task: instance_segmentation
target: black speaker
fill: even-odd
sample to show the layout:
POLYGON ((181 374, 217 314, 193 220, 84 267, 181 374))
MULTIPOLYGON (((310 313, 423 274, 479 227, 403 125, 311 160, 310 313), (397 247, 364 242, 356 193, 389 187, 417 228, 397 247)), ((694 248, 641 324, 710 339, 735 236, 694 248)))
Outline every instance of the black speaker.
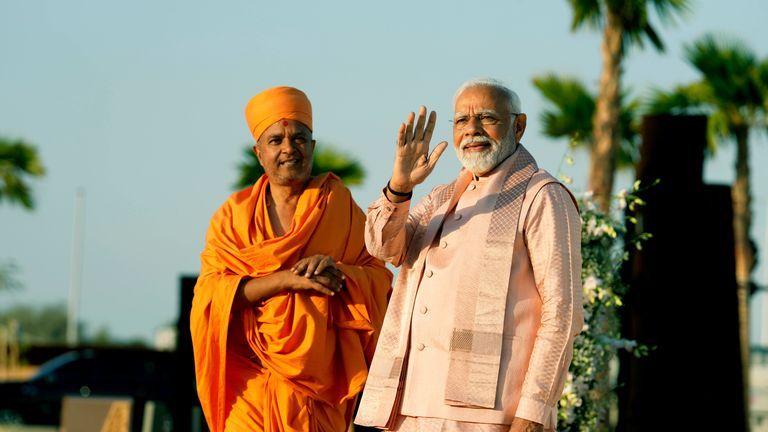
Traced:
POLYGON ((675 430, 746 430, 739 342, 738 311, 730 186, 704 185, 702 179, 704 153, 706 144, 706 116, 652 116, 643 119, 641 158, 635 175, 645 185, 658 179, 661 183, 639 194, 648 203, 635 211, 638 225, 628 225, 628 236, 646 231, 654 236, 639 251, 628 246, 629 259, 623 272, 627 287, 622 316, 623 335, 651 348, 649 356, 638 358, 627 352, 620 353, 618 431, 675 430))
POLYGON ((182 432, 194 431, 198 432, 208 431, 197 394, 196 388, 195 369, 190 326, 190 314, 197 276, 185 275, 180 277, 180 297, 179 317, 177 325, 177 350, 176 350, 178 370, 176 371, 177 381, 176 385, 178 397, 172 409, 174 413, 174 430, 182 432))

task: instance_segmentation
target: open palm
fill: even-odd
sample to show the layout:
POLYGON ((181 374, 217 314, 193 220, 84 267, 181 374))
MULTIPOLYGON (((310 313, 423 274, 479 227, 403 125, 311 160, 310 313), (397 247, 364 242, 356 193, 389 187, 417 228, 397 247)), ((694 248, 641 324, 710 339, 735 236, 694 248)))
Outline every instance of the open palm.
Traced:
POLYGON ((432 111, 427 120, 426 107, 421 106, 419 110, 418 119, 414 127, 415 114, 412 112, 408 114, 407 122, 400 125, 397 143, 395 160, 390 185, 392 189, 403 192, 411 191, 417 185, 423 182, 432 171, 441 155, 447 146, 447 142, 443 141, 438 144, 430 155, 429 147, 436 121, 436 113, 432 111))

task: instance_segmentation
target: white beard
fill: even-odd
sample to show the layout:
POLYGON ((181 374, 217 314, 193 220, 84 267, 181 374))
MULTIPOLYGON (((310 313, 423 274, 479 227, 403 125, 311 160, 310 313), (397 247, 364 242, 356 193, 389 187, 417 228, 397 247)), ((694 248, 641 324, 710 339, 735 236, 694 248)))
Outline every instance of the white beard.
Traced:
POLYGON ((508 156, 512 153, 515 147, 514 143, 514 139, 509 136, 500 141, 484 136, 466 137, 455 150, 458 158, 464 168, 468 170, 477 176, 483 175, 489 172, 508 156), (490 148, 481 152, 467 152, 464 150, 467 145, 476 142, 490 144, 490 148))

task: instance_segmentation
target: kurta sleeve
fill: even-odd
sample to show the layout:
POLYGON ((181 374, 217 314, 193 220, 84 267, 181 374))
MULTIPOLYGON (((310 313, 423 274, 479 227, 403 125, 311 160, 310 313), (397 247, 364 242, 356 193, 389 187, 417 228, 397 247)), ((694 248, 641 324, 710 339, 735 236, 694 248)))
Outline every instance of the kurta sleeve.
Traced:
POLYGON ((362 211, 352 200, 351 195, 349 200, 351 209, 350 233, 357 233, 347 238, 345 257, 336 264, 346 277, 347 289, 341 292, 339 296, 343 303, 347 305, 343 319, 336 320, 336 325, 341 328, 357 329, 365 334, 360 337, 367 364, 370 364, 385 315, 391 290, 392 274, 385 266, 383 261, 371 255, 367 250, 364 239, 360 233, 364 232, 366 219, 362 211))
POLYGON ((382 191, 378 199, 371 204, 368 209, 365 232, 365 241, 368 250, 373 256, 397 266, 401 266, 411 240, 420 220, 426 211, 432 200, 433 192, 417 204, 414 208, 410 209, 411 200, 393 204, 382 191))
POLYGON ((556 425, 557 403, 561 395, 566 375, 573 353, 573 340, 583 327, 582 289, 581 280, 581 219, 569 192, 560 183, 552 183, 543 187, 533 202, 525 224, 525 237, 537 289, 542 301, 542 320, 536 336, 528 369, 524 381, 516 416, 544 424, 545 429, 556 425))

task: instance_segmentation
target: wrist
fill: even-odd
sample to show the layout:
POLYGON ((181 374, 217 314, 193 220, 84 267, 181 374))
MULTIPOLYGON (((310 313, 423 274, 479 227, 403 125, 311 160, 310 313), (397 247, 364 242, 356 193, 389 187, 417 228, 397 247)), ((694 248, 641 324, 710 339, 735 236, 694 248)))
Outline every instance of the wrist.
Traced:
POLYGON ((409 199, 413 196, 413 187, 403 186, 405 185, 395 183, 394 185, 391 180, 387 182, 386 189, 389 193, 397 197, 409 199))

